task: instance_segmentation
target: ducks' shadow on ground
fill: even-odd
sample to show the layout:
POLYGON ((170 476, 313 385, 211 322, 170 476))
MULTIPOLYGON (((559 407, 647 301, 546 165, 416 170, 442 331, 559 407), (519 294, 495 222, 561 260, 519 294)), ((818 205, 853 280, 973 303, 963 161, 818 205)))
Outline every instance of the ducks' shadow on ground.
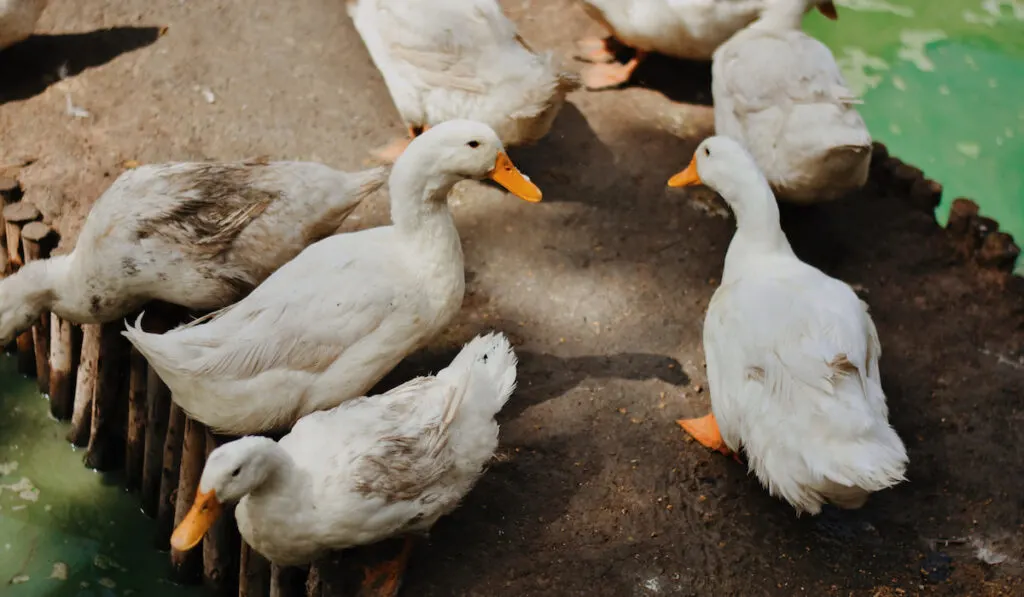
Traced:
POLYGON ((566 102, 548 135, 534 146, 509 149, 514 162, 544 191, 544 203, 576 201, 606 188, 598 182, 614 175, 618 170, 613 153, 596 135, 580 110, 573 103, 566 102), (579 178, 578 172, 601 172, 597 181, 579 178))
POLYGON ((711 62, 676 59, 658 54, 649 54, 645 60, 638 66, 627 86, 640 87, 661 93, 674 102, 708 106, 712 106, 711 81, 711 62))
POLYGON ((72 77, 89 68, 104 64, 123 54, 152 44, 162 35, 162 29, 158 27, 117 27, 84 33, 48 35, 35 35, 20 43, 0 52, 0 81, 4 82, 0 90, 0 104, 12 101, 23 100, 41 93, 48 87, 65 77, 72 77))
MULTIPOLYGON (((804 261, 826 272, 833 271, 842 264, 843 260, 849 251, 845 235, 840 231, 835 206, 817 204, 807 205, 796 205, 779 201, 779 207, 782 227, 795 253, 804 261)), ((850 201, 849 197, 838 201, 850 201)))
MULTIPOLYGON (((624 87, 639 87, 659 92, 669 99, 675 102, 707 106, 712 106, 711 81, 712 77, 710 60, 691 60, 679 59, 656 53, 649 53, 636 69, 624 87)), ((606 43, 615 56, 617 62, 626 63, 635 56, 636 51, 623 45, 615 38, 606 38, 606 43)), ((585 68, 586 63, 581 62, 581 68, 585 68)))
MULTIPOLYGON (((507 421, 515 418, 526 409, 562 395, 586 379, 622 379, 637 380, 658 379, 678 387, 689 385, 690 380, 677 360, 669 356, 644 353, 623 353, 611 355, 590 355, 574 357, 560 357, 548 354, 517 350, 517 383, 519 389, 499 415, 499 420, 507 421)), ((458 347, 421 351, 404 360, 371 390, 371 395, 393 388, 417 376, 431 375, 448 366, 462 348, 458 347)))
MULTIPOLYGON (((415 595, 466 595, 481 582, 501 582, 508 571, 501 567, 495 567, 492 563, 515 561, 522 566, 523 546, 543 544, 542 535, 549 524, 556 523, 564 514, 578 489, 592 479, 598 470, 574 467, 572 463, 580 457, 580 451, 593 446, 586 432, 551 438, 522 448, 490 464, 476 486, 454 512, 441 518, 426 537, 418 538, 411 555, 407 577, 403 583, 415 595), (534 500, 539 471, 543 471, 545 491, 544 500, 534 500)), ((399 554, 403 539, 392 539, 380 543, 332 554, 333 563, 322 567, 320 578, 323 595, 355 595, 363 575, 361 570, 365 564, 376 565, 399 554)))

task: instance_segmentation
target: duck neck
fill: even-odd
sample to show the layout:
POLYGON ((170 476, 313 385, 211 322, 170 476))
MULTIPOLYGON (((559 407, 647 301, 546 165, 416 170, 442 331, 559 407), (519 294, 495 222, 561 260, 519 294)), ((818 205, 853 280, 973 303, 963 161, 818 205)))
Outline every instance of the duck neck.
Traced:
POLYGON ((432 156, 411 152, 412 146, 394 167, 389 182, 391 197, 391 216, 396 231, 403 237, 411 241, 418 254, 441 263, 456 264, 461 272, 462 266, 462 252, 458 233, 447 202, 447 197, 452 188, 461 178, 454 175, 438 172, 435 165, 436 161, 432 156))
POLYGON ((739 275, 743 265, 750 262, 752 258, 773 255, 793 255, 792 249, 781 227, 778 204, 767 182, 762 176, 756 185, 750 184, 744 189, 735 191, 745 193, 742 201, 729 201, 733 208, 737 223, 737 229, 727 252, 723 277, 723 283, 727 283, 739 275))
POLYGON ((62 255, 43 260, 33 261, 25 264, 20 270, 3 282, 3 292, 20 303, 29 305, 40 311, 50 310, 54 305, 60 301, 60 296, 66 293, 67 278, 70 272, 70 256, 62 255))
POLYGON ((807 9, 807 0, 770 0, 759 17, 749 28, 754 29, 773 31, 800 30, 802 23, 803 17, 807 9))

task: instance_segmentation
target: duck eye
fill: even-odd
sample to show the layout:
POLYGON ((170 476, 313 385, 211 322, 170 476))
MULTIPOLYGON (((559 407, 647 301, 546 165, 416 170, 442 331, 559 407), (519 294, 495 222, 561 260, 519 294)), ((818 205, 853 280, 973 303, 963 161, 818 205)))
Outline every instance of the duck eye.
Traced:
POLYGON ((476 140, 472 140, 467 143, 467 145, 471 148, 475 148, 479 147, 480 143, 476 140))
POLYGON ((710 152, 709 148, 705 147, 704 150, 705 155, 709 157, 710 156, 710 152))
POLYGON ((236 477, 240 474, 241 470, 241 467, 238 467, 231 472, 232 477, 236 477))

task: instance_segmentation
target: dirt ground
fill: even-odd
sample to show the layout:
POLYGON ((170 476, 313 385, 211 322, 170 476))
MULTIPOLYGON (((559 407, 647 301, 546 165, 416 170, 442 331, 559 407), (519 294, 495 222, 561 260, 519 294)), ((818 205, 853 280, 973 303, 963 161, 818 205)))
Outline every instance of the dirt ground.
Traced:
MULTIPOLYGON (((451 198, 466 252, 468 289, 464 310, 450 332, 391 376, 392 383, 447 362, 457 346, 480 331, 496 327, 510 335, 521 358, 519 389, 503 413, 501 456, 458 511, 442 521, 414 556, 403 594, 427 596, 641 595, 754 596, 1024 595, 1024 407, 1024 284, 983 271, 956 252, 951 237, 878 167, 863 192, 832 205, 784 212, 786 230, 801 257, 857 287, 870 305, 883 343, 882 371, 894 425, 907 444, 911 461, 907 483, 873 497, 860 512, 796 518, 789 506, 772 498, 736 463, 690 442, 672 421, 708 410, 701 342, 703 313, 716 286, 734 224, 709 191, 668 191, 666 178, 686 164, 697 142, 712 131, 708 66, 656 60, 626 90, 573 94, 550 137, 536 147, 512 151, 513 160, 545 191, 545 202, 530 206, 482 184, 462 183, 451 198), (1009 558, 993 566, 978 560, 994 551, 1009 558)), ((266 0, 129 0, 97 2, 53 0, 40 22, 41 35, 0 56, 0 165, 35 159, 19 176, 28 199, 40 206, 70 244, 90 203, 123 170, 122 163, 250 157, 317 160, 341 168, 361 168, 368 151, 404 131, 384 86, 338 0, 289 3, 266 0)), ((509 0, 503 3, 531 46, 552 49, 569 60, 574 38, 600 31, 571 0, 509 0)), ((386 195, 362 205, 348 228, 386 223, 386 195)))

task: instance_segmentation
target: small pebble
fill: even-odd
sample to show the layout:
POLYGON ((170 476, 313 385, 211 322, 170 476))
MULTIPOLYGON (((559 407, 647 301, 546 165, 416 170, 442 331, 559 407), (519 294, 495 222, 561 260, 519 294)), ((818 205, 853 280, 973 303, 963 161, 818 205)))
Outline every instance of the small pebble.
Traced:
POLYGON ((50 578, 61 580, 67 580, 68 576, 68 565, 63 562, 54 562, 50 578))

